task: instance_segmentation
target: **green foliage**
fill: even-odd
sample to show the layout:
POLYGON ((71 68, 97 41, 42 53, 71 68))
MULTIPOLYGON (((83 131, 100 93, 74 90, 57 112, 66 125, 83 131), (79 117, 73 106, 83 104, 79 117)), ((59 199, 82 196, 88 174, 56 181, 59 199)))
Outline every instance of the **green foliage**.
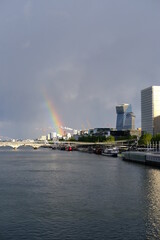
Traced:
POLYGON ((137 135, 134 135, 130 136, 129 140, 130 139, 137 139, 137 135))
POLYGON ((105 142, 106 141, 106 137, 104 136, 83 136, 79 137, 79 140, 77 141, 84 142, 105 142))
POLYGON ((121 140, 132 140, 137 139, 137 136, 135 135, 131 136, 120 136, 115 139, 120 141, 121 140))
POLYGON ((139 145, 143 145, 148 146, 146 145, 150 143, 152 139, 152 135, 150 133, 147 133, 143 134, 140 138, 138 143, 139 145))
POLYGON ((76 141, 74 137, 72 137, 67 141, 73 141, 71 142, 76 141))
POLYGON ((62 138, 60 138, 59 141, 64 141, 64 139, 62 138))
POLYGON ((159 142, 160 140, 160 133, 156 134, 154 137, 153 135, 152 141, 155 142, 159 142))
POLYGON ((115 137, 113 136, 108 136, 106 139, 107 142, 114 142, 115 141, 115 137))

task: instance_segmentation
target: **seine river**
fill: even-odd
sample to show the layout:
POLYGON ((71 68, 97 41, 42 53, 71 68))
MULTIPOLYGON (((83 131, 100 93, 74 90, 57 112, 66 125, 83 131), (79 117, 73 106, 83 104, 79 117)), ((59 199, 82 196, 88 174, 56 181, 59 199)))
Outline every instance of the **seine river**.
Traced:
POLYGON ((76 240, 92 240, 96 239, 101 240, 133 240, 160 239, 160 170, 158 169, 137 164, 125 162, 117 158, 110 158, 102 156, 77 152, 70 152, 47 149, 34 150, 25 148, 14 151, 6 148, 0 148, 0 240, 6 239, 14 240, 31 239, 58 240, 67 240, 71 239, 76 240))

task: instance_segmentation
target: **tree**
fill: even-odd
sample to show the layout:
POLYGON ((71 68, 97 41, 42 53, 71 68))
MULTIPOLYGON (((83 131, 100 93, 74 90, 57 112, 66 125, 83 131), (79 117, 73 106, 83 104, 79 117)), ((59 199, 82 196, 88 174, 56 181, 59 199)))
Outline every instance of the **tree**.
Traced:
POLYGON ((146 145, 150 143, 152 139, 152 135, 150 133, 147 133, 143 134, 140 138, 138 143, 139 145, 143 145, 148 146, 146 145))
POLYGON ((155 142, 159 142, 160 140, 160 133, 156 134, 154 137, 153 135, 152 141, 155 142))
POLYGON ((74 137, 73 136, 68 140, 71 141, 76 141, 74 137))
POLYGON ((107 142, 114 142, 115 141, 115 137, 113 136, 108 136, 106 139, 107 142))

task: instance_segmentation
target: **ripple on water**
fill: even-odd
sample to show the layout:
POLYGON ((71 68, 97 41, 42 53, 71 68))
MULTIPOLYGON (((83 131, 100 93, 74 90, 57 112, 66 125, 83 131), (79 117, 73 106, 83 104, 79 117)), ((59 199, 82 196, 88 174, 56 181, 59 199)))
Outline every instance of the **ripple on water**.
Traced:
POLYGON ((23 150, 15 153, 1 151, 0 154, 0 226, 0 239, 81 239, 122 239, 126 240, 135 239, 159 239, 160 233, 160 215, 159 211, 160 207, 159 183, 160 181, 159 170, 146 167, 147 166, 126 163, 119 159, 105 157, 77 152, 72 153, 57 151, 39 151, 35 152, 30 150, 28 152, 23 150))

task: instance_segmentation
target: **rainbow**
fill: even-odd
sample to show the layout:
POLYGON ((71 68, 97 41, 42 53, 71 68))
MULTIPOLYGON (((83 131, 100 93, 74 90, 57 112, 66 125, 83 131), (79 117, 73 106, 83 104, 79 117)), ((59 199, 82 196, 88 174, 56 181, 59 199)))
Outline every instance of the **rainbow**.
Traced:
POLYGON ((53 123, 53 125, 57 133, 58 134, 63 135, 62 124, 62 122, 60 120, 56 110, 54 106, 52 101, 49 98, 45 92, 44 97, 45 97, 45 101, 46 105, 51 117, 51 119, 53 123))

